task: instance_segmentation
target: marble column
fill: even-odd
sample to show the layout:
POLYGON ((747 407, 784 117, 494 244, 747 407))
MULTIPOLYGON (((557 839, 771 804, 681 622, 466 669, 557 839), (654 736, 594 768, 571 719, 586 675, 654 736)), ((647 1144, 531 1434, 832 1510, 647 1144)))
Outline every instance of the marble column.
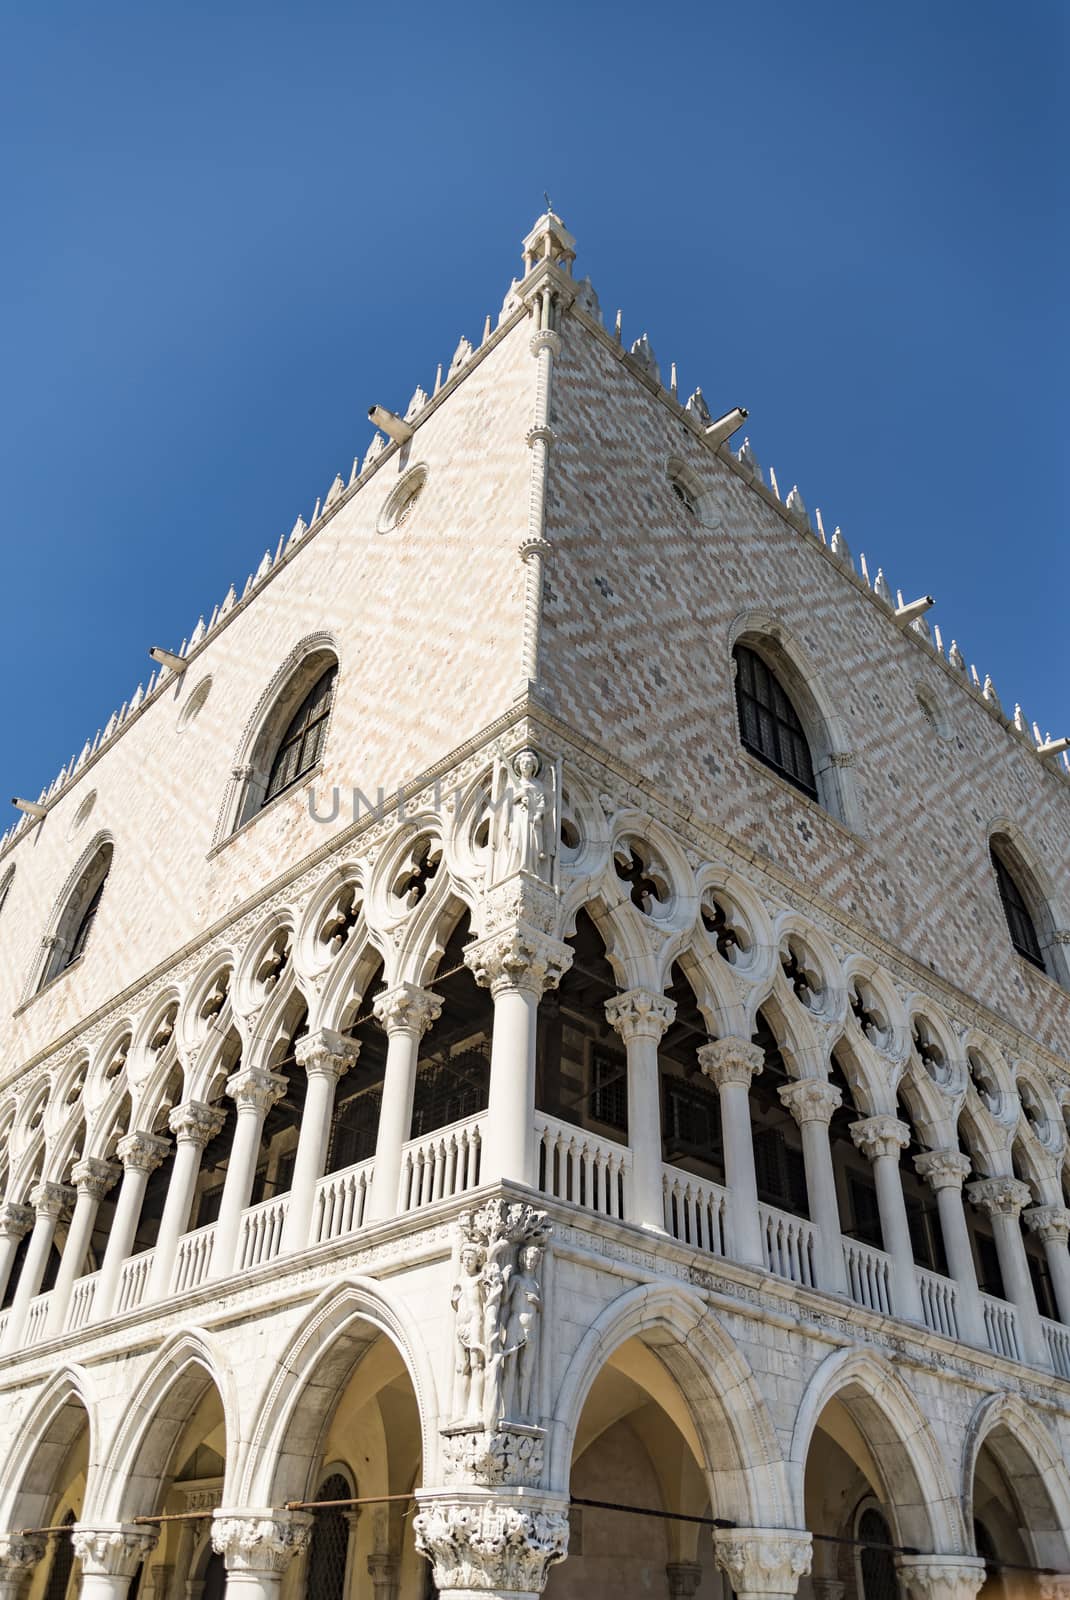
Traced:
POLYGON ((728 1192, 728 1253, 735 1260, 765 1267, 766 1261, 758 1203, 756 1173, 749 1100, 750 1080, 764 1069, 764 1053, 760 1047, 747 1039, 727 1037, 699 1046, 698 1057, 702 1072, 716 1084, 719 1094, 726 1188, 728 1192))
POLYGON ((842 1103, 841 1091, 824 1078, 803 1078, 779 1087, 778 1096, 798 1125, 802 1140, 810 1218, 816 1229, 818 1286, 832 1293, 847 1294, 847 1283, 842 1234, 829 1130, 832 1116, 842 1103))
POLYGON ((509 1179, 534 1187, 538 1177, 534 1130, 537 1012, 542 993, 557 985, 573 960, 572 947, 536 930, 512 925, 465 948, 463 957, 479 984, 490 989, 494 1004, 489 1098, 480 1166, 480 1183, 509 1179))
POLYGON ((259 1068, 242 1068, 227 1080, 226 1089, 236 1103, 237 1115, 215 1233, 209 1275, 213 1279, 225 1276, 235 1269, 239 1243, 242 1214, 250 1202, 260 1150, 264 1122, 268 1111, 286 1092, 287 1081, 284 1076, 259 1068))
POLYGON ((436 1590, 460 1600, 533 1600, 544 1591, 550 1567, 566 1558, 569 1530, 567 1500, 503 1491, 491 1498, 475 1498, 461 1490, 426 1498, 419 1496, 420 1509, 413 1521, 416 1549, 432 1563, 436 1590))
POLYGON ((899 1163, 901 1150, 909 1146, 911 1135, 909 1127, 892 1114, 878 1114, 852 1124, 850 1130, 853 1141, 869 1160, 873 1170, 884 1250, 891 1258, 893 1312, 898 1317, 920 1323, 924 1321, 919 1282, 916 1273, 899 1163))
POLYGON ((295 1059, 306 1073, 306 1092, 281 1249, 285 1252, 305 1250, 310 1242, 317 1185, 325 1172, 337 1086, 340 1080, 357 1061, 361 1044, 333 1030, 322 1029, 298 1039, 295 1045, 295 1059))
POLYGON ((0 1600, 22 1600, 35 1567, 43 1558, 45 1547, 44 1538, 15 1534, 0 1535, 0 1600))
POLYGON ((963 1184, 971 1169, 969 1158, 956 1149, 923 1152, 914 1158, 915 1168, 936 1194, 937 1203, 945 1254, 950 1275, 956 1285, 956 1310, 959 1334, 963 1341, 987 1349, 982 1306, 962 1196, 963 1184))
POLYGON ((100 1322, 112 1314, 118 1294, 123 1264, 131 1253, 140 1219, 148 1177, 164 1161, 170 1146, 170 1141, 145 1132, 134 1132, 119 1140, 117 1149, 124 1171, 92 1305, 92 1322, 100 1322))
POLYGON ((155 1547, 158 1537, 158 1529, 149 1525, 115 1524, 100 1526, 76 1524, 71 1535, 75 1554, 81 1565, 80 1600, 126 1600, 131 1582, 139 1567, 155 1547))
POLYGON ((416 1075, 421 1039, 442 1013, 442 997, 406 981, 375 997, 372 1011, 387 1035, 387 1052, 373 1170, 368 1220, 383 1220, 398 1214, 403 1147, 410 1136, 416 1075))
POLYGON ((284 1575, 294 1558, 304 1552, 309 1542, 313 1518, 307 1513, 269 1509, 257 1510, 221 1510, 213 1518, 211 1538, 214 1550, 223 1557, 227 1572, 226 1600, 279 1600, 284 1575))
POLYGON ((1025 1210, 1023 1216, 1026 1226, 1042 1239, 1060 1320, 1070 1326, 1070 1252, 1067 1247, 1070 1234, 1070 1209, 1060 1205, 1044 1205, 1025 1210))
POLYGON ((0 1302, 5 1295, 20 1243, 33 1224, 34 1216, 32 1207, 6 1202, 0 1208, 0 1302))
POLYGON ((628 1138, 631 1157, 630 1195, 631 1205, 628 1220, 658 1232, 665 1232, 660 1077, 658 1046, 663 1035, 676 1016, 676 1003, 667 997, 638 988, 614 996, 605 1003, 606 1018, 624 1041, 627 1057, 628 1138))
POLYGON ((985 1565, 980 1557, 968 1555, 921 1554, 912 1556, 904 1555, 897 1556, 896 1563, 904 1600, 974 1600, 985 1581, 985 1565))
POLYGON ((970 1184, 966 1191, 971 1202, 990 1216, 1005 1294, 1016 1307, 1018 1330, 1023 1359, 1031 1365, 1051 1369, 1051 1357, 1043 1331, 1028 1265, 1020 1219, 1022 1210, 1032 1198, 1028 1185, 1011 1176, 989 1178, 970 1184))
POLYGON ((100 1204, 119 1177, 120 1168, 115 1165, 89 1156, 77 1163, 72 1170, 71 1177, 77 1197, 49 1307, 47 1332, 50 1336, 59 1334, 64 1330, 75 1282, 83 1274, 100 1204))
POLYGON ((717 1565, 726 1576, 737 1600, 791 1600, 795 1596, 800 1578, 809 1573, 812 1556, 812 1538, 810 1533, 800 1530, 734 1528, 714 1530, 714 1552, 717 1565))
POLYGON ((29 1244, 4 1330, 3 1351, 7 1353, 21 1348, 31 1301, 40 1291, 51 1251, 58 1221, 70 1210, 76 1199, 75 1191, 63 1184, 44 1182, 37 1185, 29 1197, 35 1214, 35 1218, 29 1244))
POLYGON ((145 1302, 158 1302, 170 1294, 174 1267, 180 1239, 189 1229, 200 1168, 206 1146, 222 1129, 225 1118, 224 1110, 199 1101, 188 1101, 172 1109, 169 1116, 169 1126, 176 1139, 176 1151, 158 1234, 145 1302))

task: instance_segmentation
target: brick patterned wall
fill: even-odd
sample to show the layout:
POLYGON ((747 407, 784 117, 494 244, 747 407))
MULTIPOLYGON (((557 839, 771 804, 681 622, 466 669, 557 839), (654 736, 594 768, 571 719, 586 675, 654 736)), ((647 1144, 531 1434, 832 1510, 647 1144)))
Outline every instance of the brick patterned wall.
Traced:
POLYGON ((1068 996, 1012 953, 987 853, 988 826, 999 816, 1014 819, 1055 883, 1055 925, 1070 926, 1070 798, 1065 784, 1043 767, 941 670, 939 664, 736 475, 714 458, 620 360, 574 318, 566 318, 555 387, 547 536, 555 548, 544 589, 543 638, 547 700, 555 711, 701 817, 721 826, 860 922, 1056 1049, 1065 1049, 1070 1013, 1068 996), (845 830, 740 749, 730 662, 733 619, 756 610, 774 614, 800 644, 836 707, 854 763, 849 775, 859 814, 860 833, 845 830), (670 455, 683 459, 714 505, 713 528, 702 526, 672 494, 665 473, 670 455), (947 710, 954 735, 946 741, 934 734, 915 701, 919 683, 934 689, 947 710))

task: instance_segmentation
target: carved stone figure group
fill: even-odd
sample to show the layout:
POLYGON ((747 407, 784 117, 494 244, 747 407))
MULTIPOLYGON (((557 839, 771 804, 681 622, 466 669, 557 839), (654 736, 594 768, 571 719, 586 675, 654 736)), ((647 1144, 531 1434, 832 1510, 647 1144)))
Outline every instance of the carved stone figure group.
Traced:
POLYGON ((542 1295, 540 1272, 549 1229, 545 1214, 523 1204, 506 1205, 498 1199, 459 1219, 458 1271, 450 1296, 455 1315, 456 1356, 454 1406, 457 1419, 492 1431, 502 1420, 527 1421, 533 1414, 542 1295))

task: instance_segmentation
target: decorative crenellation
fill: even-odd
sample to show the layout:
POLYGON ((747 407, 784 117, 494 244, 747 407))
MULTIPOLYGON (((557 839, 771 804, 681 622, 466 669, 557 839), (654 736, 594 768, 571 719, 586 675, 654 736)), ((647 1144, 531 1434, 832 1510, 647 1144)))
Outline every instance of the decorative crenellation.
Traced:
POLYGON ((738 1600, 746 1600, 750 1597, 794 1596, 800 1579, 810 1571, 812 1556, 812 1535, 808 1532, 797 1530, 773 1530, 749 1528, 718 1529, 714 1530, 714 1551, 717 1564, 727 1577, 738 1600))
POLYGON ((83 1575, 128 1578, 132 1578, 141 1563, 155 1547, 159 1536, 159 1528, 130 1524, 95 1526, 76 1524, 71 1534, 75 1555, 81 1564, 83 1575))
POLYGON ((224 1558, 228 1572, 278 1574, 284 1572, 294 1558, 306 1549, 310 1538, 313 1520, 311 1514, 297 1511, 220 1509, 213 1518, 211 1536, 213 1549, 224 1558))
POLYGON ((436 1587, 440 1591, 492 1591, 496 1594, 535 1596, 543 1591, 550 1567, 567 1556, 569 1525, 567 1508, 560 1503, 517 1500, 472 1498, 459 1496, 425 1501, 413 1522, 417 1550, 432 1562, 436 1587))

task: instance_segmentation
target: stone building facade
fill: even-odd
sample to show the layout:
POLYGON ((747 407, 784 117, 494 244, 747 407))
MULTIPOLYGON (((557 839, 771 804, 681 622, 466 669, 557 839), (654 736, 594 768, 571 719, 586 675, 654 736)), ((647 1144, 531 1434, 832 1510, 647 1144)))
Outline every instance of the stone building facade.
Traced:
POLYGON ((498 319, 375 437, 366 455, 192 634, 0 842, 0 1597, 4 1600, 325 1600, 620 1595, 703 1600, 956 1600, 1070 1593, 1070 1062, 1070 777, 1054 751, 898 599, 731 440, 740 422, 664 385, 649 343, 608 332, 563 223, 549 212, 534 227, 498 319))

